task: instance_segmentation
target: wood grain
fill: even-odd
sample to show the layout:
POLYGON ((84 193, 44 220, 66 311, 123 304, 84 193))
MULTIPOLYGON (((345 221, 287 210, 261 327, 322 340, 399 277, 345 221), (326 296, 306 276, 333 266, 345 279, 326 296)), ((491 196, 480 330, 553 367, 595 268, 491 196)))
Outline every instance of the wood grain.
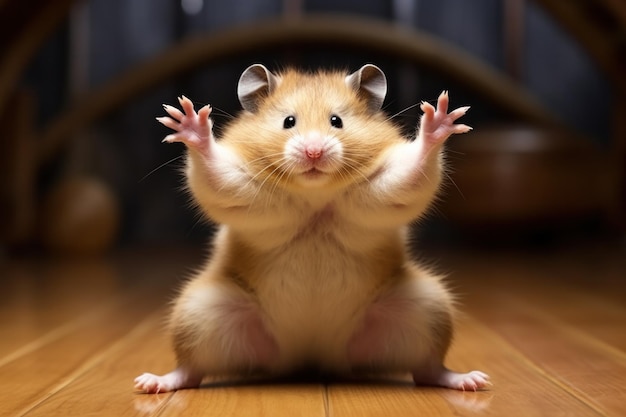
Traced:
POLYGON ((117 256, 109 260, 73 260, 9 259, 0 269, 0 415, 5 416, 175 416, 378 416, 403 415, 454 416, 621 416, 626 415, 625 293, 626 265, 624 248, 603 246, 584 250, 560 250, 548 253, 520 251, 495 253, 485 251, 432 253, 429 257, 441 260, 439 268, 451 272, 449 281, 461 296, 464 315, 459 319, 456 337, 445 364, 458 371, 479 369, 491 374, 494 385, 488 390, 475 393, 428 387, 414 387, 408 375, 355 381, 270 381, 258 380, 209 382, 199 389, 154 395, 139 394, 133 390, 133 377, 145 371, 161 373, 171 370, 175 361, 163 325, 167 312, 167 300, 186 272, 196 266, 200 258, 191 251, 147 251, 117 256))

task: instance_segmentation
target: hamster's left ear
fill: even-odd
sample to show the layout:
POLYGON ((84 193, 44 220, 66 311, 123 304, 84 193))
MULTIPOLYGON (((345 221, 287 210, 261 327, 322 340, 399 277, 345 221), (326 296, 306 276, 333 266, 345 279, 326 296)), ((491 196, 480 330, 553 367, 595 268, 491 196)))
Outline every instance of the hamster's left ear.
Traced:
POLYGON ((346 84, 358 92, 357 93, 367 101, 369 110, 374 112, 380 110, 382 106, 387 90, 387 83, 386 78, 381 69, 374 65, 370 64, 366 64, 357 71, 347 76, 345 80, 346 84))
POLYGON ((247 68, 242 74, 239 80, 237 92, 240 103, 244 109, 251 112, 255 112, 258 108, 260 100, 270 94, 275 88, 278 82, 278 78, 264 66, 260 64, 254 64, 247 68))

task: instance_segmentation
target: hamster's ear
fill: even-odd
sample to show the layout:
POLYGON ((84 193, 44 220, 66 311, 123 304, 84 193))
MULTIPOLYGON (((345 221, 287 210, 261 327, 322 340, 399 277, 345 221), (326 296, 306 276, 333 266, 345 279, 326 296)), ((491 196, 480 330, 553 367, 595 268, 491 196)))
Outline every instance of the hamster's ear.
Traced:
POLYGON ((278 81, 277 77, 264 66, 260 64, 254 64, 247 68, 242 74, 239 80, 237 92, 239 100, 243 108, 248 111, 253 112, 257 110, 260 99, 273 91, 276 86, 278 81))
POLYGON ((371 111, 377 111, 381 109, 387 90, 387 83, 386 78, 381 69, 374 65, 370 64, 366 64, 357 71, 347 76, 345 82, 367 101, 368 107, 371 111))

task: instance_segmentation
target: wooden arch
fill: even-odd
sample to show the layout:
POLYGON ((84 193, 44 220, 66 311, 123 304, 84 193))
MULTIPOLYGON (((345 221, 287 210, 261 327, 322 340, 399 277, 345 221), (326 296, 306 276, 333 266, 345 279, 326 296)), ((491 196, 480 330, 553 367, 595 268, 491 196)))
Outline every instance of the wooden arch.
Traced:
POLYGON ((332 15, 308 15, 297 19, 272 19, 184 40, 159 54, 135 66, 116 78, 97 88, 73 104, 46 127, 41 134, 38 158, 40 162, 49 160, 67 139, 99 118, 122 105, 125 101, 178 75, 206 63, 271 46, 275 47, 307 43, 339 43, 347 47, 366 48, 375 52, 404 59, 434 70, 461 83, 513 115, 534 124, 564 127, 553 116, 522 88, 496 70, 461 50, 445 42, 413 29, 384 22, 374 19, 332 15))

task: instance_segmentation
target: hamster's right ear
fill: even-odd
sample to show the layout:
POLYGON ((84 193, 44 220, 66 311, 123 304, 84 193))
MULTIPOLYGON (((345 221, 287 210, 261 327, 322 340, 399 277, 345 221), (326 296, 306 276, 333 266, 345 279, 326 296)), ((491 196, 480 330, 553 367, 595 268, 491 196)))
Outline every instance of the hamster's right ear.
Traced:
POLYGON ((265 97, 275 89, 278 82, 278 78, 264 66, 260 64, 255 64, 248 67, 242 74, 239 80, 237 92, 240 103, 244 109, 251 112, 256 112, 261 98, 265 97))
POLYGON ((370 64, 366 64, 357 71, 347 76, 345 80, 346 84, 354 89, 362 97, 367 101, 368 107, 373 112, 380 110, 383 104, 387 89, 387 83, 386 78, 382 70, 377 66, 370 64))

